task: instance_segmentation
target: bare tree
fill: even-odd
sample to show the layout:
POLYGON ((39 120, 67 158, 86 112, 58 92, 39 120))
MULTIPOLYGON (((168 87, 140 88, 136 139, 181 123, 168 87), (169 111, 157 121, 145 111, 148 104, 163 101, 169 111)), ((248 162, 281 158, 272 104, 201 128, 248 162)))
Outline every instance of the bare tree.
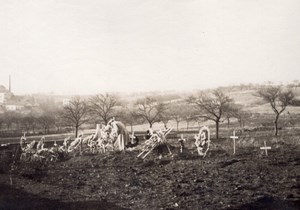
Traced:
POLYGON ((23 125, 25 128, 28 134, 29 129, 31 129, 34 135, 35 131, 36 126, 37 127, 38 122, 37 113, 36 113, 32 111, 30 113, 24 116, 22 121, 23 125))
POLYGON ((245 125, 245 121, 250 118, 251 114, 251 113, 248 112, 243 110, 242 108, 238 108, 234 114, 234 117, 238 120, 240 128, 243 128, 245 125))
POLYGON ((243 116, 240 115, 242 108, 241 106, 233 103, 230 103, 227 110, 224 114, 224 116, 227 122, 227 127, 229 130, 230 124, 230 120, 235 118, 236 119, 241 120, 239 119, 243 116))
POLYGON ((23 127, 26 131, 28 134, 29 132, 29 128, 30 130, 32 118, 28 115, 27 116, 23 116, 21 119, 21 123, 23 127))
POLYGON ((140 119, 140 118, 136 112, 136 110, 131 107, 122 107, 124 108, 120 109, 116 115, 118 119, 119 119, 126 125, 128 125, 129 124, 131 128, 131 132, 133 132, 133 125, 139 121, 140 119))
POLYGON ((44 114, 39 117, 38 120, 39 123, 42 127, 44 131, 44 135, 45 134, 49 133, 50 128, 53 124, 54 125, 55 120, 54 116, 44 113, 44 114))
POLYGON ((197 116, 196 118, 196 113, 194 107, 191 106, 191 105, 187 105, 181 108, 182 109, 180 114, 182 115, 182 118, 185 122, 186 120, 186 129, 188 130, 190 126, 190 123, 196 120, 197 116))
POLYGON ((9 111, 7 111, 5 112, 3 118, 4 116, 4 123, 6 124, 7 130, 10 130, 13 126, 14 121, 15 123, 16 113, 9 111))
POLYGON ((179 131, 179 124, 182 120, 183 122, 182 116, 181 116, 178 114, 173 113, 171 116, 174 121, 175 119, 176 125, 176 130, 179 131))
POLYGON ((285 110, 287 106, 291 104, 294 98, 294 94, 291 90, 283 91, 281 87, 279 86, 271 86, 264 88, 260 89, 257 93, 257 95, 263 99, 264 101, 269 103, 272 109, 275 114, 274 127, 274 135, 277 136, 278 134, 278 120, 281 113, 285 110))
POLYGON ((59 112, 55 114, 54 117, 55 118, 54 125, 56 128, 56 132, 57 132, 59 133, 62 127, 66 127, 67 126, 66 122, 62 117, 60 113, 61 113, 61 109, 60 111, 57 111, 59 112))
POLYGON ((90 108, 90 113, 95 115, 100 118, 101 121, 103 121, 103 123, 107 124, 110 119, 116 114, 115 109, 115 108, 119 103, 119 102, 115 96, 108 94, 102 95, 104 94, 99 94, 90 98, 89 102, 90 108))
POLYGON ((31 119, 29 123, 30 123, 33 134, 35 134, 35 130, 37 126, 38 121, 36 116, 32 116, 31 114, 30 118, 31 116, 31 119))
POLYGON ((166 109, 160 116, 160 121, 164 124, 164 128, 167 129, 168 125, 168 122, 172 119, 172 115, 170 111, 170 110, 167 109, 167 106, 166 109))
POLYGON ((142 118, 147 122, 149 123, 150 128, 152 128, 152 127, 155 122, 159 122, 163 113, 165 112, 166 108, 165 104, 158 101, 151 97, 146 97, 146 98, 139 100, 136 103, 137 109, 136 114, 142 118))
POLYGON ((178 102, 176 103, 171 103, 170 106, 169 111, 171 119, 175 120, 176 124, 177 132, 179 129, 179 123, 183 121, 184 121, 184 112, 183 107, 185 107, 188 105, 186 104, 178 103, 178 102))
POLYGON ((79 97, 75 97, 74 99, 70 101, 69 105, 66 106, 65 105, 61 114, 62 118, 66 120, 66 122, 71 124, 74 128, 75 126, 75 137, 79 136, 78 135, 78 131, 79 127, 88 121, 87 115, 88 111, 88 107, 85 101, 81 100, 79 97))
POLYGON ((0 113, 0 132, 2 128, 2 126, 4 123, 5 122, 3 114, 0 113))
POLYGON ((189 97, 187 101, 192 104, 196 105, 200 113, 199 117, 203 118, 207 120, 211 120, 215 122, 216 128, 216 136, 217 140, 219 137, 219 124, 221 120, 224 115, 229 109, 230 105, 233 100, 227 96, 219 89, 216 89, 211 95, 207 95, 203 93, 201 93, 196 97, 193 96, 189 97))

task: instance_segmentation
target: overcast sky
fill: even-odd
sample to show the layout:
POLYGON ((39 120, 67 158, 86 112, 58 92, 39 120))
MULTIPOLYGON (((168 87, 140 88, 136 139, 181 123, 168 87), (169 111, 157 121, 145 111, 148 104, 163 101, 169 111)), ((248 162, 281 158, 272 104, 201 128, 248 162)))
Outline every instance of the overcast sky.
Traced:
POLYGON ((8 76, 12 75, 12 90, 17 94, 44 93, 54 92, 60 94, 93 94, 99 92, 116 91, 186 90, 244 83, 260 83, 265 81, 284 82, 300 79, 300 0, 222 0, 218 1, 184 0, 40 0, 0 0, 0 84, 8 85, 8 76))

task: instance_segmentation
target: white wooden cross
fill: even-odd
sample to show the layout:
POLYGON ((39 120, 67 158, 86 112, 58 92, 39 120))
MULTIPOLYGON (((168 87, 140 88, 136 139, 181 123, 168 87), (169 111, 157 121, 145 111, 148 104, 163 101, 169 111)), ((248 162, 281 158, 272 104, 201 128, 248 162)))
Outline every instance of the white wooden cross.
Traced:
POLYGON ((264 147, 260 147, 260 149, 265 150, 266 157, 267 155, 268 157, 268 152, 267 152, 270 148, 271 150, 271 147, 267 147, 266 145, 266 141, 264 141, 264 147))
POLYGON ((235 129, 233 132, 233 136, 230 136, 231 139, 233 139, 233 154, 235 154, 236 150, 236 141, 234 140, 238 139, 238 136, 235 136, 235 129))

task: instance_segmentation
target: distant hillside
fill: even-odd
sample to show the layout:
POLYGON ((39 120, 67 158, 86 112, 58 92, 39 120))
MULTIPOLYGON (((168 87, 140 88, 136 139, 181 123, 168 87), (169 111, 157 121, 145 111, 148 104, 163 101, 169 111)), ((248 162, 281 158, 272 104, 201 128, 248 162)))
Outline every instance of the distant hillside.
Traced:
MULTIPOLYGON (((234 99, 235 103, 243 105, 244 109, 253 112, 264 113, 268 113, 272 112, 268 104, 263 101, 260 97, 255 96, 255 94, 259 88, 265 87, 267 85, 255 85, 251 84, 247 85, 240 84, 242 85, 232 86, 220 87, 224 93, 234 99)), ((153 97, 161 101, 168 102, 184 101, 187 97, 191 95, 196 95, 199 91, 210 92, 215 89, 209 89, 203 90, 197 89, 199 90, 183 91, 159 91, 145 92, 123 93, 116 92, 114 93, 110 93, 117 96, 121 101, 125 101, 128 103, 134 103, 138 99, 148 96, 153 97)), ((75 95, 63 95, 41 94, 35 94, 33 95, 29 95, 18 97, 25 101, 33 101, 37 103, 53 102, 55 104, 62 104, 63 99, 67 98, 71 98, 75 95)), ((285 85, 284 88, 288 88, 292 89, 295 95, 297 100, 300 100, 300 87, 296 86, 289 85, 285 85)), ((293 113, 294 111, 299 112, 298 107, 288 107, 293 113)), ((80 95, 84 99, 88 99, 92 95, 80 95)))

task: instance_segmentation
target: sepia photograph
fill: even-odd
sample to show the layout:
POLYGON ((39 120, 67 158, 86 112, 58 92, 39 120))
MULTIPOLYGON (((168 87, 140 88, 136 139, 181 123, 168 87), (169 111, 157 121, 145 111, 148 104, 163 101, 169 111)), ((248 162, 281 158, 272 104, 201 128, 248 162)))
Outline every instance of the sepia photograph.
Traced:
POLYGON ((0 210, 226 210, 300 210, 300 0, 294 0, 58 0, 0 0, 0 210))

